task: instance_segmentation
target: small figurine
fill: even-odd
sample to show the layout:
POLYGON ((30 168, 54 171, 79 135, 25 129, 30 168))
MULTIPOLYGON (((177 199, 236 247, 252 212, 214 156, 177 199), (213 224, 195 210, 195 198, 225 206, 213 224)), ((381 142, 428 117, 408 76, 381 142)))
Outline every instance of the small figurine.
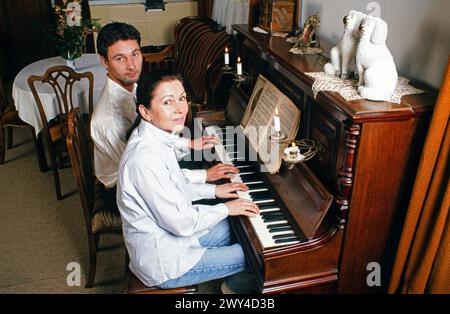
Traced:
POLYGON ((318 11, 317 13, 309 17, 306 21, 302 32, 298 38, 298 42, 292 48, 299 48, 303 53, 307 53, 308 48, 317 48, 321 52, 323 51, 320 46, 320 42, 318 32, 320 25, 320 17, 318 11))
POLYGON ((386 40, 388 32, 388 26, 386 22, 380 18, 371 16, 367 16, 362 22, 360 28, 360 39, 356 53, 356 64, 359 76, 358 91, 362 98, 371 100, 380 101, 389 100, 395 89, 397 82, 398 76, 395 64, 392 56, 386 44, 386 40))
POLYGON ((361 22, 367 15, 359 11, 351 10, 348 15, 344 17, 343 21, 344 23, 344 31, 337 45, 331 49, 330 54, 331 63, 325 64, 324 71, 328 74, 339 77, 343 79, 347 79, 350 77, 350 73, 355 70, 356 65, 355 64, 356 50, 359 39, 359 29, 361 22))

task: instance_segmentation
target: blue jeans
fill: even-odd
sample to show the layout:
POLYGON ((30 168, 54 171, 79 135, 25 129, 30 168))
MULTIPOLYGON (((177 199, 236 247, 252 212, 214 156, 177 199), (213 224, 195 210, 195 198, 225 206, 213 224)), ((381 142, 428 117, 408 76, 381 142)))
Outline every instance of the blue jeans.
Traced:
POLYGON ((227 219, 224 219, 215 226, 205 235, 199 238, 199 243, 204 247, 208 248, 197 264, 186 273, 178 278, 169 280, 159 285, 158 288, 166 289, 198 284, 204 282, 229 276, 240 272, 245 269, 245 257, 241 245, 238 243, 232 244, 230 237, 230 227, 227 219))

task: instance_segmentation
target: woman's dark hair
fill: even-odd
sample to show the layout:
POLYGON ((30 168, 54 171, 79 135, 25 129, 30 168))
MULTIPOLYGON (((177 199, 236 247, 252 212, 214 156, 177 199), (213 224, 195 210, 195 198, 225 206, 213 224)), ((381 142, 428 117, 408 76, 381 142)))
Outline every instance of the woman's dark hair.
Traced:
POLYGON ((141 39, 139 31, 132 25, 120 22, 112 22, 102 27, 99 32, 97 39, 97 47, 98 53, 106 59, 107 59, 108 48, 116 42, 120 40, 136 40, 140 46, 141 39))
POLYGON ((126 140, 130 137, 133 130, 139 125, 141 120, 141 116, 139 110, 139 105, 143 104, 142 105, 148 109, 150 109, 151 105, 151 101, 154 95, 154 92, 158 86, 162 83, 177 80, 183 84, 182 76, 171 71, 165 70, 152 70, 145 73, 139 78, 138 85, 136 92, 136 110, 138 115, 135 121, 128 131, 126 135, 126 140))

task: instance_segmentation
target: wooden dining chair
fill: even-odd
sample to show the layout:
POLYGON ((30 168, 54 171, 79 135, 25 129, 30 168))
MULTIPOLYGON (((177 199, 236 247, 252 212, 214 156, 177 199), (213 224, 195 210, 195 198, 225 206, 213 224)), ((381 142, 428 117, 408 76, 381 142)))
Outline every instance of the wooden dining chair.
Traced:
POLYGON ((0 75, 0 164, 3 164, 5 162, 5 158, 6 148, 11 149, 13 145, 13 127, 30 127, 34 138, 34 132, 31 126, 21 120, 13 104, 10 93, 4 85, 0 75), (7 129, 8 140, 6 146, 5 129, 7 129))
POLYGON ((3 53, 0 53, 0 164, 5 163, 5 158, 6 148, 11 149, 13 146, 13 128, 21 127, 19 128, 29 127, 36 149, 38 148, 37 144, 37 140, 35 136, 33 127, 21 120, 14 104, 12 97, 12 81, 4 81, 4 77, 6 77, 6 65, 7 61, 3 53), (7 133, 7 143, 5 136, 7 133), (7 132, 4 132, 6 128, 7 132))
POLYGON ((46 141, 51 163, 51 167, 53 172, 56 194, 58 200, 62 199, 60 182, 58 170, 58 161, 61 168, 63 167, 63 155, 67 150, 65 139, 67 134, 67 113, 79 104, 74 102, 73 88, 76 83, 81 84, 82 80, 88 80, 88 102, 89 118, 92 114, 93 110, 93 92, 94 80, 92 72, 77 73, 72 68, 62 65, 49 68, 44 75, 40 76, 32 75, 28 78, 28 83, 34 97, 39 113, 43 127, 42 131, 46 141), (39 93, 36 87, 36 83, 49 84, 53 90, 56 98, 57 107, 56 108, 57 116, 49 120, 39 93))
POLYGON ((86 288, 91 288, 94 284, 95 278, 98 247, 100 236, 107 233, 122 233, 120 213, 117 208, 115 196, 115 192, 111 190, 106 190, 104 186, 95 177, 93 168, 92 155, 90 151, 89 138, 85 127, 80 115, 79 108, 73 108, 68 115, 68 133, 66 141, 70 159, 74 176, 76 180, 84 215, 88 238, 89 252, 89 270, 87 275, 86 288))

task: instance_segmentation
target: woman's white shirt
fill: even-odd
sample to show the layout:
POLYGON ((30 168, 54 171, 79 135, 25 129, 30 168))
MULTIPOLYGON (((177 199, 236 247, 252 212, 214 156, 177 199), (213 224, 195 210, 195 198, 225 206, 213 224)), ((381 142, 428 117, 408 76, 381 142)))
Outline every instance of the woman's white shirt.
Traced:
POLYGON ((214 206, 202 205, 193 205, 192 201, 208 198, 215 198, 215 185, 200 183, 189 183, 185 178, 178 164, 174 147, 179 138, 160 129, 143 119, 138 128, 131 136, 122 157, 120 164, 117 188, 117 203, 122 217, 124 238, 130 257, 130 268, 137 277, 147 285, 151 286, 160 284, 170 279, 178 278, 194 266, 199 260, 206 249, 199 244, 198 238, 207 233, 209 229, 228 216, 228 209, 223 203, 214 206))

